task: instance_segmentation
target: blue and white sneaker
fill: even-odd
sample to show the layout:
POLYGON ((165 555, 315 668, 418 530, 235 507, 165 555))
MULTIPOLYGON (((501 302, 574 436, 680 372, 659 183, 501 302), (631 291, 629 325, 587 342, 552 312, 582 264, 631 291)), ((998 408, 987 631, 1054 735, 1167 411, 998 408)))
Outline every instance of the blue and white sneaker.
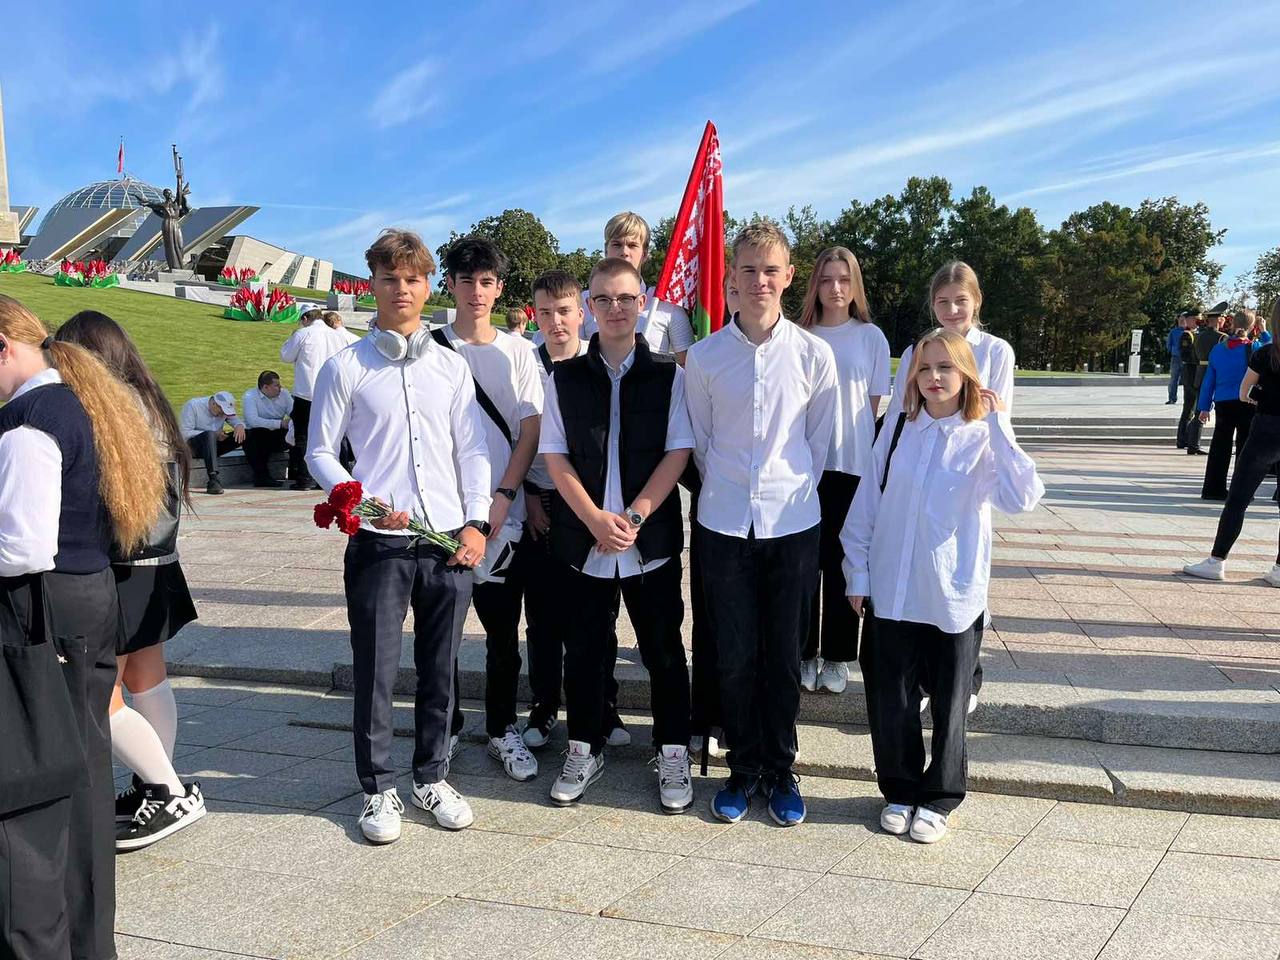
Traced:
POLYGON ((778 825, 786 827, 798 825, 804 821, 806 814, 806 807, 803 799, 798 790, 798 778, 788 771, 771 774, 768 778, 766 789, 769 797, 768 808, 770 816, 778 825))
POLYGON ((734 772, 731 774, 723 787, 716 793, 711 802, 711 811, 716 818, 727 823, 737 823, 743 819, 749 810, 750 798, 759 790, 759 777, 734 772))

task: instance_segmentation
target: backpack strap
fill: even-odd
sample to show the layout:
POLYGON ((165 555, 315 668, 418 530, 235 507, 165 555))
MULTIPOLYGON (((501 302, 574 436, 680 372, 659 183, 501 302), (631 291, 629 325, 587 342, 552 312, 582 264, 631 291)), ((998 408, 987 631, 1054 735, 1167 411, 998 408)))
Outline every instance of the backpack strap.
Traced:
POLYGON ((880 485, 880 489, 882 493, 886 487, 891 460, 898 444, 906 420, 906 416, 905 412, 900 412, 894 427, 894 428, 885 462, 880 485))
MULTIPOLYGON (((508 443, 514 450, 515 442, 512 438, 512 431, 495 404, 472 373, 472 378, 477 401, 486 414, 501 431, 508 443)), ((455 347, 440 327, 431 331, 432 338, 439 344, 449 350, 457 352, 455 347)))
POLYGON ((537 351, 538 356, 545 370, 548 374, 552 373, 554 364, 550 356, 545 342, 538 346, 537 351))

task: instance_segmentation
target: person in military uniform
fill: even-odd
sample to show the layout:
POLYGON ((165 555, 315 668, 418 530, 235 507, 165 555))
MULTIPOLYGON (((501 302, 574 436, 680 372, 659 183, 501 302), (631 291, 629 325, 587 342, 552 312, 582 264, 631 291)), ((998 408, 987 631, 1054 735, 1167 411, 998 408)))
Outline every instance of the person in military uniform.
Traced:
MULTIPOLYGON (((1195 333, 1194 340, 1194 353, 1195 359, 1193 396, 1197 405, 1200 390, 1208 371, 1209 357, 1214 347, 1227 339, 1227 335, 1221 332, 1221 324, 1223 317, 1229 313, 1229 304, 1224 300, 1206 312, 1203 323, 1195 333)), ((1189 455, 1198 455, 1206 453, 1199 446, 1201 427, 1198 418, 1198 411, 1193 408, 1187 415, 1196 419, 1194 427, 1194 442, 1189 425, 1187 451, 1189 455)), ((1187 400, 1184 395, 1184 409, 1187 400)))
POLYGON ((1178 343, 1178 352, 1181 362, 1181 385, 1183 393, 1183 402, 1177 430, 1176 449, 1186 449, 1190 455, 1200 452, 1199 443, 1201 428, 1197 412, 1199 389, 1198 367, 1195 347, 1197 328, 1201 321, 1198 311, 1188 310, 1178 315, 1182 330, 1178 343))

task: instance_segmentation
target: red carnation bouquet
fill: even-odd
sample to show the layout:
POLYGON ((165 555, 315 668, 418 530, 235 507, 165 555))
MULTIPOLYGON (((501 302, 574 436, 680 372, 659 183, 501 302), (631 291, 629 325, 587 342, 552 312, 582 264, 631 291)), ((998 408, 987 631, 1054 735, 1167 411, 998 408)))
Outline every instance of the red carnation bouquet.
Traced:
MULTIPOLYGON (((357 480, 336 484, 327 500, 314 506, 314 520, 317 526, 327 529, 336 523, 340 531, 350 536, 359 531, 362 519, 375 520, 389 516, 395 510, 375 499, 365 497, 361 485, 357 480)), ((415 538, 424 539, 439 546, 450 554, 456 553, 461 543, 455 538, 435 531, 423 520, 413 516, 408 528, 415 538)))

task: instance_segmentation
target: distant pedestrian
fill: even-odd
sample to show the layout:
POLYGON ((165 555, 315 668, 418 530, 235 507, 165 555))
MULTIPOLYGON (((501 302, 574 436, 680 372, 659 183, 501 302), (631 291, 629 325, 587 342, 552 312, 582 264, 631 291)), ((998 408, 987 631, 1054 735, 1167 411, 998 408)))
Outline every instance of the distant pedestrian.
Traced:
POLYGON ((1197 364, 1195 348, 1196 331, 1203 320, 1198 312, 1186 311, 1180 317, 1183 327, 1178 343, 1181 371, 1180 383, 1183 393, 1183 402, 1179 417, 1176 438, 1176 449, 1186 449, 1189 454, 1200 453, 1199 444, 1201 425, 1196 414, 1198 401, 1197 364))
POLYGON ((1181 381, 1182 362, 1178 347, 1183 329, 1183 318, 1185 312, 1179 314, 1166 339, 1166 346, 1170 356, 1170 376, 1168 386, 1168 399, 1165 405, 1172 405, 1177 403, 1177 394, 1181 381))
POLYGON ((1240 386, 1248 370, 1251 348, 1247 334, 1255 321, 1251 311, 1240 311, 1232 316, 1232 336, 1212 349, 1199 397, 1199 419, 1201 424, 1208 423, 1211 407, 1216 413, 1216 425, 1211 442, 1201 497, 1207 500, 1225 500, 1227 496, 1227 474, 1231 459, 1232 440, 1234 436, 1237 460, 1248 436, 1254 413, 1254 405, 1239 399, 1240 386))

